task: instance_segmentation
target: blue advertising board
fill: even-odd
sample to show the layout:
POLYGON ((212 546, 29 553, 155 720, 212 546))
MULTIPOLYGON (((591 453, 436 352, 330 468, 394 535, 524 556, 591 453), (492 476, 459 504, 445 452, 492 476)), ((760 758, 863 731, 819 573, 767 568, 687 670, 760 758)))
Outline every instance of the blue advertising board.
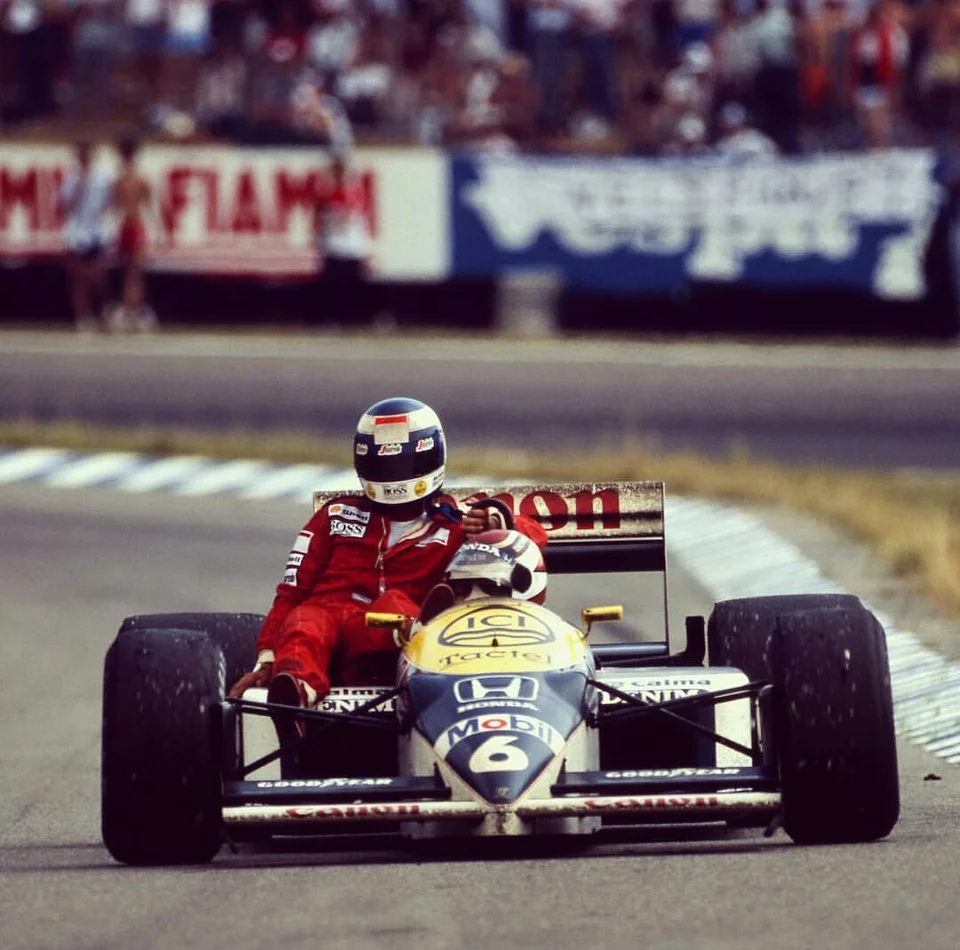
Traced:
POLYGON ((675 292, 694 282, 726 282, 775 288, 845 288, 887 298, 916 299, 925 293, 920 261, 937 206, 938 188, 932 177, 933 153, 922 150, 895 150, 886 152, 821 156, 802 159, 733 164, 710 160, 587 159, 472 154, 453 157, 451 175, 451 270, 457 276, 494 276, 514 269, 555 270, 570 287, 615 293, 664 294, 675 292))

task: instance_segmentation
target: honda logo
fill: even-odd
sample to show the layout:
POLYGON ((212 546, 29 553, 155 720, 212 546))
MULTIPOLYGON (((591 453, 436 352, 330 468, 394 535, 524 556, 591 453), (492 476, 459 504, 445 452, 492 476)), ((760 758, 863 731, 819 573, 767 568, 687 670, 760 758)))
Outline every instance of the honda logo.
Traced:
POLYGON ((457 702, 464 703, 493 699, 516 700, 536 700, 540 683, 532 677, 503 675, 500 676, 486 676, 460 679, 453 685, 457 702))

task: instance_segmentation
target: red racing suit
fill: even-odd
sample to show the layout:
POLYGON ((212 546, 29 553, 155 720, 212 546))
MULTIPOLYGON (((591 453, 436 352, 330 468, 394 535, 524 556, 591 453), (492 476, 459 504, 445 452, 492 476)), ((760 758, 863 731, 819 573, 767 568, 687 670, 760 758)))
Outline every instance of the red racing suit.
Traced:
MULTIPOLYGON (((275 599, 261 629, 257 644, 258 654, 265 663, 273 653, 273 675, 286 672, 306 682, 321 696, 329 691, 332 678, 349 685, 366 685, 383 680, 382 666, 372 665, 373 655, 397 650, 391 630, 365 627, 365 614, 369 611, 400 613, 414 618, 428 590, 441 581, 448 564, 466 536, 457 517, 454 500, 444 496, 426 520, 388 549, 390 518, 375 511, 365 496, 342 496, 320 508, 300 532, 289 555, 283 580, 277 587, 275 599)), ((515 526, 543 549, 547 541, 546 531, 535 521, 518 515, 515 526)))

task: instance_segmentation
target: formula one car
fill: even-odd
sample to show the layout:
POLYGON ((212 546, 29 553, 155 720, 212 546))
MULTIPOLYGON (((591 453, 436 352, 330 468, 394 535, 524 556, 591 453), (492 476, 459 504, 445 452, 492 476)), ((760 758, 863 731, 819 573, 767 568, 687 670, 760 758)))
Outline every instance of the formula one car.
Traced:
MULTIPOLYGON (((244 613, 136 615, 125 620, 105 660, 102 761, 102 834, 109 852, 122 863, 147 864, 209 862, 226 841, 289 834, 389 830, 414 839, 453 836, 587 835, 628 824, 714 822, 784 831, 800 843, 863 842, 887 836, 898 819, 900 793, 884 631, 855 596, 810 594, 730 600, 716 604, 709 618, 687 617, 685 648, 674 653, 665 640, 590 644, 591 625, 621 617, 620 607, 586 607, 578 626, 536 603, 498 597, 455 603, 433 616, 422 616, 413 635, 392 615, 368 615, 368 623, 395 627, 401 647, 392 684, 368 688, 335 687, 314 710, 267 704, 265 690, 249 690, 241 700, 225 699, 225 688, 251 667, 261 617, 244 613), (276 719, 293 716, 300 724, 295 741, 279 746, 276 719)), ((551 537, 545 552, 552 592, 570 575, 666 571, 663 485, 654 481, 604 484, 519 486, 452 493, 468 505, 488 496, 543 522, 551 537)), ((317 493, 317 507, 333 497, 317 493)))

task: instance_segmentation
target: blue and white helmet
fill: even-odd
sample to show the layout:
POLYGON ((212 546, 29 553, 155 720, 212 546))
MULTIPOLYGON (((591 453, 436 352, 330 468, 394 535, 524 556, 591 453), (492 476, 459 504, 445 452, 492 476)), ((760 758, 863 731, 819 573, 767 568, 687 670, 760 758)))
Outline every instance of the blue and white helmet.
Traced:
POLYGON ((354 441, 354 458, 355 468, 365 494, 375 503, 389 506, 427 500, 440 491, 444 481, 446 449, 443 431, 438 415, 428 406, 418 400, 404 397, 396 397, 379 401, 366 410, 359 420, 354 441))

